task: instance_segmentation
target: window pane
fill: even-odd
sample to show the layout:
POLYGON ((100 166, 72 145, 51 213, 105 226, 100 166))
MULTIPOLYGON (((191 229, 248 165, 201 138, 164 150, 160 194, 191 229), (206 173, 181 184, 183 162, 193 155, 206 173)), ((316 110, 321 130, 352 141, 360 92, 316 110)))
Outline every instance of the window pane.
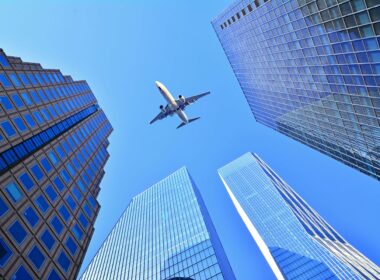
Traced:
POLYGON ((20 190, 16 184, 12 182, 13 183, 9 183, 6 187, 6 189, 8 193, 11 197, 14 202, 15 202, 19 201, 22 197, 22 194, 20 190))

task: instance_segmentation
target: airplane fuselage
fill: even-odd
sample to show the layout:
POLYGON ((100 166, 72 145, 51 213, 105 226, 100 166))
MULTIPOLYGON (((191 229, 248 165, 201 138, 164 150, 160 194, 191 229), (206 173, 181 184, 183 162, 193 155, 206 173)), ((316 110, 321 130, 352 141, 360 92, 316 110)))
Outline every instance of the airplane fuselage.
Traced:
POLYGON ((188 118, 184 112, 177 103, 175 99, 174 99, 172 95, 166 87, 161 82, 157 81, 156 80, 156 85, 160 92, 167 102, 171 109, 175 111, 175 112, 183 122, 187 124, 189 122, 188 118))

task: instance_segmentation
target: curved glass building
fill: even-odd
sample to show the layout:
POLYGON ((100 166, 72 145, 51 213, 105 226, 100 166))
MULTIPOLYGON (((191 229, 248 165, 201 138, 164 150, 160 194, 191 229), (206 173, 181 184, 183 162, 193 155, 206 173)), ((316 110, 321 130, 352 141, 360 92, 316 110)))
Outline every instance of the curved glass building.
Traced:
POLYGON ((81 277, 80 280, 103 280, 107 279, 153 280, 185 279, 202 280, 211 279, 215 280, 228 279, 234 280, 235 278, 229 263, 200 194, 190 176, 186 168, 182 168, 133 198, 129 205, 81 277))
POLYGON ((312 279, 316 280, 335 279, 380 279, 380 268, 368 259, 345 240, 313 209, 287 184, 256 155, 248 153, 219 169, 219 174, 237 210, 270 266, 278 279, 312 279))
POLYGON ((380 180, 380 4, 379 0, 237 0, 212 22, 213 26, 227 57, 238 80, 249 105, 257 121, 367 174, 380 180))

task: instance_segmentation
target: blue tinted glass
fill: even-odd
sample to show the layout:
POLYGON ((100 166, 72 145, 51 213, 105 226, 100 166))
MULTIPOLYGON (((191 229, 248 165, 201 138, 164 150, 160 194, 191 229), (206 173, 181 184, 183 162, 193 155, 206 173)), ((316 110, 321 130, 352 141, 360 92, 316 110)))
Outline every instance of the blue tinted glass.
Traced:
POLYGON ((24 117, 30 127, 33 128, 36 124, 34 120, 31 116, 32 115, 26 114, 25 113, 24 117))
POLYGON ((50 274, 47 280, 62 280, 56 271, 53 269, 50 274))
POLYGON ((19 201, 22 197, 22 194, 20 190, 16 184, 12 182, 13 183, 9 183, 6 187, 6 189, 8 193, 11 197, 14 202, 15 202, 19 201))
POLYGON ((71 195, 69 195, 66 200, 72 210, 74 211, 76 207, 76 204, 74 200, 71 195))
POLYGON ((39 195, 35 201, 40 210, 45 213, 49 207, 49 205, 45 198, 41 195, 40 196, 39 195))
POLYGON ((53 164, 56 165, 57 165, 58 161, 59 162, 54 152, 52 151, 49 152, 49 157, 53 164))
POLYGON ((61 252, 58 258, 58 262, 62 268, 63 270, 67 272, 70 266, 70 261, 64 252, 61 252))
POLYGON ((39 112, 40 111, 35 111, 33 114, 39 124, 45 123, 44 122, 44 120, 39 112))
POLYGON ((3 54, 0 53, 0 64, 4 67, 8 67, 10 66, 6 58, 3 54))
POLYGON ((14 108, 12 104, 7 96, 0 96, 0 102, 2 106, 5 110, 12 110, 14 108))
POLYGON ((25 210, 24 215, 25 217, 31 226, 33 227, 38 223, 39 219, 38 215, 37 214, 34 209, 30 206, 25 210))
POLYGON ((34 186, 34 182, 33 181, 30 177, 29 174, 25 173, 23 173, 19 178, 22 184, 28 191, 34 186))
POLYGON ((11 249, 9 248, 2 238, 0 238, 0 267, 3 267, 9 259, 11 257, 12 253, 11 249))
POLYGON ((4 215, 8 210, 9 208, 2 197, 0 197, 0 217, 4 215))
POLYGON ((15 73, 12 73, 9 75, 13 83, 16 87, 20 87, 21 85, 21 84, 17 77, 15 73))
POLYGON ((21 244, 26 237, 27 235, 27 233, 21 224, 17 221, 11 225, 9 229, 10 234, 11 234, 15 241, 19 244, 21 244))
POLYGON ((32 97, 33 101, 37 104, 38 104, 42 101, 41 100, 37 93, 35 92, 37 91, 31 91, 30 94, 32 97))
POLYGON ((45 108, 41 110, 42 113, 46 120, 49 121, 51 118, 47 110, 45 108))
POLYGON ((69 250, 73 256, 74 254, 75 256, 75 254, 77 250, 77 246, 74 240, 70 237, 69 237, 66 242, 66 245, 69 250))
POLYGON ((84 208, 85 211, 90 218, 92 216, 92 212, 90 207, 89 207, 88 203, 85 203, 84 208))
POLYGON ((41 239, 45 245, 48 249, 49 250, 53 247, 56 241, 55 240, 53 236, 50 232, 50 231, 46 229, 43 234, 42 233, 41 239))
POLYGON ((25 104, 28 105, 28 106, 33 104, 29 96, 26 92, 22 92, 21 95, 24 100, 25 104))
POLYGON ((45 85, 45 83, 42 79, 39 73, 36 73, 35 76, 40 84, 43 85, 45 85))
POLYGON ((79 216, 79 221, 84 228, 87 228, 88 224, 88 222, 84 215, 83 214, 82 212, 79 216))
POLYGON ((58 235, 62 232, 63 228, 63 225, 61 221, 55 216, 52 220, 51 223, 53 227, 57 233, 58 235))
POLYGON ((50 199, 51 201, 55 201, 56 197, 57 199, 57 194, 53 187, 50 184, 46 189, 46 193, 50 199))
POLYGON ((8 121, 5 121, 1 123, 1 125, 4 131, 9 137, 13 137, 16 133, 16 132, 13 127, 8 121))
POLYGON ((31 170, 34 176, 39 180, 41 180, 44 176, 44 174, 39 166, 37 164, 33 166, 32 166, 31 170))
POLYGON ((21 73, 18 74, 24 85, 26 86, 30 85, 30 83, 25 74, 21 73))
POLYGON ((68 173, 64 168, 61 172, 61 176, 62 176, 66 183, 69 183, 71 179, 71 178, 68 173))
POLYGON ((56 186, 57 187, 59 191, 64 191, 62 190, 66 187, 65 186, 59 177, 56 177, 53 181, 56 186))
POLYGON ((59 211, 63 219, 67 222, 69 220, 70 216, 70 214, 67 208, 63 205, 59 208, 59 211))
POLYGON ((14 280, 18 279, 23 280, 33 280, 32 276, 31 276, 23 266, 20 266, 16 273, 13 275, 11 279, 14 280))
POLYGON ((33 74, 31 73, 26 74, 28 75, 29 79, 32 83, 34 85, 38 85, 38 83, 33 74))
POLYGON ((47 158, 43 157, 45 158, 42 158, 40 162, 41 162, 42 165, 46 172, 51 172, 49 171, 53 168, 52 167, 50 163, 47 158))
POLYGON ((40 269, 45 260, 45 257, 41 251, 37 246, 34 246, 32 250, 30 252, 28 256, 29 258, 37 269, 40 269))
POLYGON ((83 237, 83 232, 77 224, 75 224, 72 230, 74 234, 77 238, 79 240, 81 240, 83 237))
POLYGON ((72 190, 72 191, 74 195, 77 199, 79 201, 81 200, 82 196, 82 195, 77 187, 74 187, 72 190))
POLYGON ((0 73, 0 82, 3 86, 4 88, 8 88, 12 86, 10 82, 4 73, 0 73))
POLYGON ((12 99, 14 103, 15 103, 18 108, 20 108, 24 107, 24 104, 19 96, 20 95, 15 94, 13 96, 12 94, 12 99))
POLYGON ((61 159, 63 159, 65 157, 65 153, 64 152, 60 146, 58 146, 57 145, 56 150, 61 159))
POLYGON ((13 120, 16 125, 16 126, 20 132, 25 131, 26 129, 26 127, 23 121, 20 117, 15 117, 17 118, 13 118, 15 119, 13 120))

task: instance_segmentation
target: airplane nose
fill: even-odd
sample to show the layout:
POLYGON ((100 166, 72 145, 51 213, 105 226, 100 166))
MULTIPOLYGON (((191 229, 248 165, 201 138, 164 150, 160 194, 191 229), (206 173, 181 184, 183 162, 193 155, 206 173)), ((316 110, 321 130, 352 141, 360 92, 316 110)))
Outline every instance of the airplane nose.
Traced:
POLYGON ((160 87, 160 82, 159 81, 155 81, 156 86, 159 87, 160 87))

